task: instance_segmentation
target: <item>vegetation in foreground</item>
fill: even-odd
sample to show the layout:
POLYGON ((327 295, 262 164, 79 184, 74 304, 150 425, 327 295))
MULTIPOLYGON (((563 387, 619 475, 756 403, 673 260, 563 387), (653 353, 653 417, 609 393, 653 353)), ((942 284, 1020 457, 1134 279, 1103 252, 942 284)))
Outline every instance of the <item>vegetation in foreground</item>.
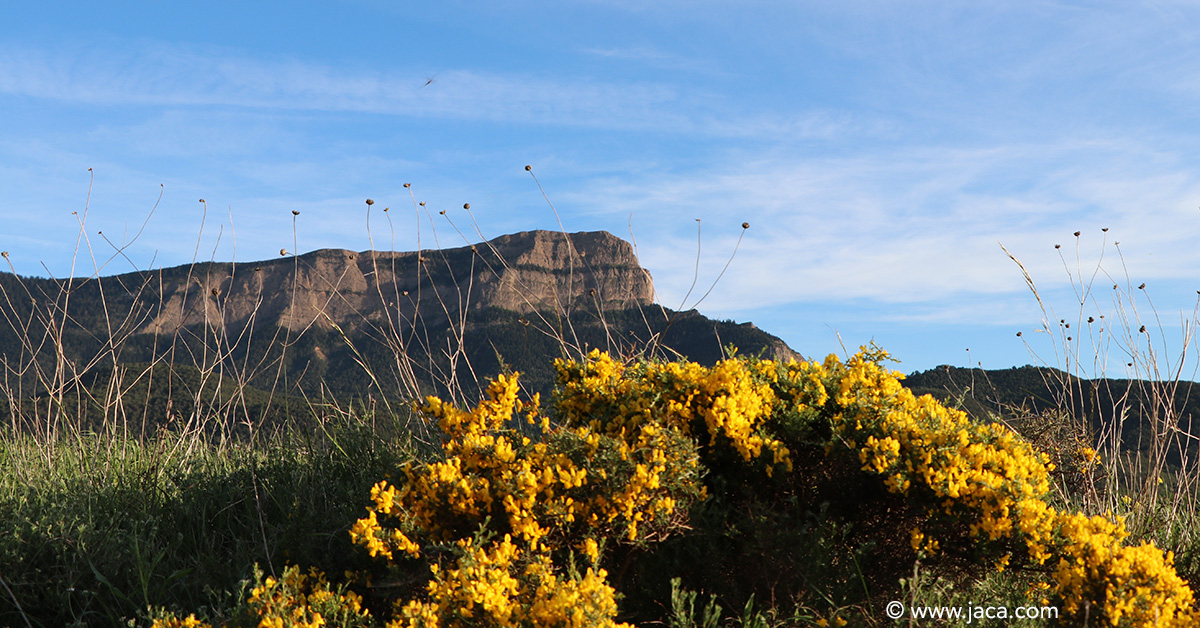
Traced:
MULTIPOLYGON (((78 552, 66 565, 88 563, 94 579, 90 600, 74 589, 77 615, 43 615, 50 605, 8 613, 5 622, 96 622, 126 617, 165 626, 208 625, 595 626, 665 622, 674 625, 891 625, 884 609, 892 599, 911 605, 1053 607, 1062 625, 1194 625, 1193 592, 1173 569, 1172 556, 1147 540, 1131 540, 1119 515, 1088 515, 1056 498, 1051 488, 1094 473, 1100 462, 1089 447, 1075 451, 1076 468, 1064 473, 1016 433, 1000 424, 976 422, 928 397, 914 397, 883 364, 887 354, 870 348, 845 361, 804 363, 732 358, 709 368, 688 362, 620 361, 598 352, 581 361, 559 361, 558 391, 548 412, 518 397, 517 375, 499 377, 474 408, 461 408, 431 396, 419 410, 439 434, 433 448, 384 446, 388 440, 365 432, 357 442, 327 436, 280 466, 308 467, 323 477, 304 482, 302 472, 267 472, 265 460, 245 453, 240 466, 250 468, 250 493, 236 501, 229 491, 187 515, 200 515, 190 528, 180 520, 154 520, 177 537, 144 547, 144 533, 129 532, 123 558, 128 580, 116 586, 84 546, 83 525, 46 544, 78 552), (242 589, 227 572, 209 575, 205 587, 178 560, 189 529, 210 535, 231 531, 225 547, 242 545, 242 589), (319 504, 323 513, 347 512, 358 494, 354 521, 326 516, 324 525, 275 523, 319 504), (290 491, 294 502, 265 507, 290 491), (216 531, 213 516, 228 516, 216 531)), ((166 471, 178 489, 146 512, 172 512, 223 474, 215 469, 197 474, 191 486, 166 471)), ((12 601, 35 599, 20 587, 37 573, 27 570, 4 580, 12 601)), ((195 544, 194 563, 227 551, 214 539, 195 544)), ((123 519, 134 531, 150 518, 143 515, 123 519)), ((354 434, 352 423, 328 432, 354 434)), ((90 508, 62 506, 79 514, 90 508)))

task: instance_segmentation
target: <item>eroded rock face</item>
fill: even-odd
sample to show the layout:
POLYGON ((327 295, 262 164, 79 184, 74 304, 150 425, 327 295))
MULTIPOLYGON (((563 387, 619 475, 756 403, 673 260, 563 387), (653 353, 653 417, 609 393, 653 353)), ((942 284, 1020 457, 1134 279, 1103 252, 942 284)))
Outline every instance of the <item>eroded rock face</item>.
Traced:
POLYGON ((457 321, 474 310, 493 307, 520 312, 613 309, 653 303, 654 293, 650 274, 640 266, 630 244, 606 232, 564 233, 548 231, 529 231, 499 237, 485 243, 452 249, 412 252, 321 250, 292 258, 253 263, 212 263, 172 268, 152 273, 135 273, 112 278, 126 285, 144 283, 147 288, 139 299, 147 308, 137 333, 170 333, 181 327, 202 324, 237 329, 277 324, 297 332, 309 327, 355 329, 367 325, 409 326, 419 322, 434 324, 448 319, 457 321))

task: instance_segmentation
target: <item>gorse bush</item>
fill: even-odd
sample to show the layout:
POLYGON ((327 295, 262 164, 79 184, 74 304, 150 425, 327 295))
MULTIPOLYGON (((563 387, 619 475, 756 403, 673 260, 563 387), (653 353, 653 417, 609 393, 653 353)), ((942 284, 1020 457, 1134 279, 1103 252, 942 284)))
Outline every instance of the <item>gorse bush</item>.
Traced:
MULTIPOLYGON (((1194 625, 1193 593, 1172 568, 1172 557, 1151 545, 1124 546, 1126 532, 1120 519, 1059 512, 1044 501, 1049 489, 1047 455, 1038 453, 1001 425, 972 423, 963 413, 950 410, 928 397, 917 398, 899 385, 897 373, 889 373, 879 365, 886 354, 869 352, 857 355, 844 366, 828 359, 821 369, 841 372, 833 407, 826 409, 845 446, 857 449, 865 471, 883 476, 888 489, 924 503, 932 520, 948 520, 977 540, 984 556, 997 556, 995 565, 1002 570, 1015 558, 1022 565, 1050 566, 1053 574, 1038 587, 1068 620, 1106 622, 1110 625, 1194 625)), ((939 539, 914 529, 912 537, 913 549, 936 554, 939 539)))
MULTIPOLYGON (((799 475, 817 463, 841 469, 879 490, 840 498, 899 499, 891 524, 907 542, 883 551, 897 572, 944 561, 976 574, 1020 572, 1029 602, 1056 606, 1065 625, 1160 626, 1196 625, 1193 593, 1172 567, 1172 556, 1149 543, 1128 544, 1122 519, 1060 511, 1049 502, 1052 466, 1047 457, 1003 425, 976 422, 928 397, 916 397, 900 384, 901 375, 884 367, 886 352, 868 347, 844 362, 832 356, 819 363, 730 358, 710 368, 689 363, 623 362, 597 351, 580 361, 557 361, 558 386, 550 416, 541 414, 537 400, 519 401, 516 375, 499 377, 488 387, 485 399, 469 411, 430 396, 419 410, 441 433, 440 458, 403 465, 395 482, 381 480, 371 491, 367 514, 348 531, 354 542, 388 569, 387 582, 410 582, 409 586, 366 583, 364 599, 352 590, 362 582, 334 588, 314 572, 306 585, 293 568, 283 580, 260 581, 238 616, 209 618, 232 625, 313 625, 370 621, 395 626, 614 626, 620 618, 618 605, 630 559, 648 556, 709 526, 697 514, 735 488, 751 496, 749 504, 781 503, 814 517, 829 506, 830 494, 781 500, 774 493, 805 479, 799 475), (263 590, 282 591, 280 581, 291 587, 265 605, 263 590)), ((842 625, 856 615, 861 623, 879 623, 878 599, 896 599, 898 584, 849 601, 833 599, 818 580, 790 590, 792 617, 753 613, 751 597, 740 624, 842 625)), ((199 620, 163 613, 155 625, 174 626, 199 620)), ((747 521, 741 513, 717 513, 718 526, 747 521)), ((833 551, 850 551, 863 540, 851 534, 833 551)), ((676 575, 667 573, 672 599, 682 599, 676 575)), ((704 624, 716 621, 706 609, 704 624)))

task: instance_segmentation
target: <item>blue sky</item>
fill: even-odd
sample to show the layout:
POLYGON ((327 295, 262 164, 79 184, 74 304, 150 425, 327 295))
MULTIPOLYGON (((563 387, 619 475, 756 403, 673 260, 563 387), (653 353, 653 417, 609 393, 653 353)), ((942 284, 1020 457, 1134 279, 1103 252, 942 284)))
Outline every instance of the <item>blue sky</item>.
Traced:
POLYGON ((418 221, 409 192, 439 213, 421 224, 422 246, 463 244, 451 224, 473 233, 465 202, 485 237, 558 225, 524 165, 531 163, 569 231, 604 229, 635 242, 665 306, 680 307, 699 256, 699 285, 706 289, 724 266, 747 220, 751 224, 726 275, 698 308, 711 317, 755 322, 806 355, 821 356, 875 340, 912 372, 945 363, 1000 368, 1078 355, 1084 365, 1121 376, 1130 343, 1178 363, 1200 286, 1200 6, 1190 2, 738 2, 507 2, 177 3, 57 3, 53 13, 34 3, 6 3, 0 12, 0 243, 21 275, 67 274, 114 273, 210 259, 247 261, 320 248, 415 248, 418 221), (1040 291, 1044 312, 1000 244, 1022 261, 1040 291), (85 204, 92 253, 75 245, 85 204), (377 202, 368 227, 365 198, 377 202))

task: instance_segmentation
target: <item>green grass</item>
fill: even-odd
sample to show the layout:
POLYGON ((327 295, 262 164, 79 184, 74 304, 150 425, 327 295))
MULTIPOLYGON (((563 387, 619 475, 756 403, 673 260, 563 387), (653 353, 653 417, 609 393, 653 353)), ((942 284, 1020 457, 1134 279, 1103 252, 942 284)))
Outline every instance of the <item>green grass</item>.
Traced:
POLYGON ((190 611, 228 605, 257 563, 270 575, 290 563, 318 566, 333 574, 370 567, 365 557, 351 547, 346 530, 362 513, 371 486, 417 455, 417 448, 404 439, 378 437, 367 422, 343 415, 303 431, 282 432, 258 446, 239 442, 216 443, 167 433, 142 443, 113 436, 79 434, 47 442, 11 432, 0 438, 0 528, 7 532, 0 536, 0 626, 120 625, 145 615, 151 606, 190 611))

